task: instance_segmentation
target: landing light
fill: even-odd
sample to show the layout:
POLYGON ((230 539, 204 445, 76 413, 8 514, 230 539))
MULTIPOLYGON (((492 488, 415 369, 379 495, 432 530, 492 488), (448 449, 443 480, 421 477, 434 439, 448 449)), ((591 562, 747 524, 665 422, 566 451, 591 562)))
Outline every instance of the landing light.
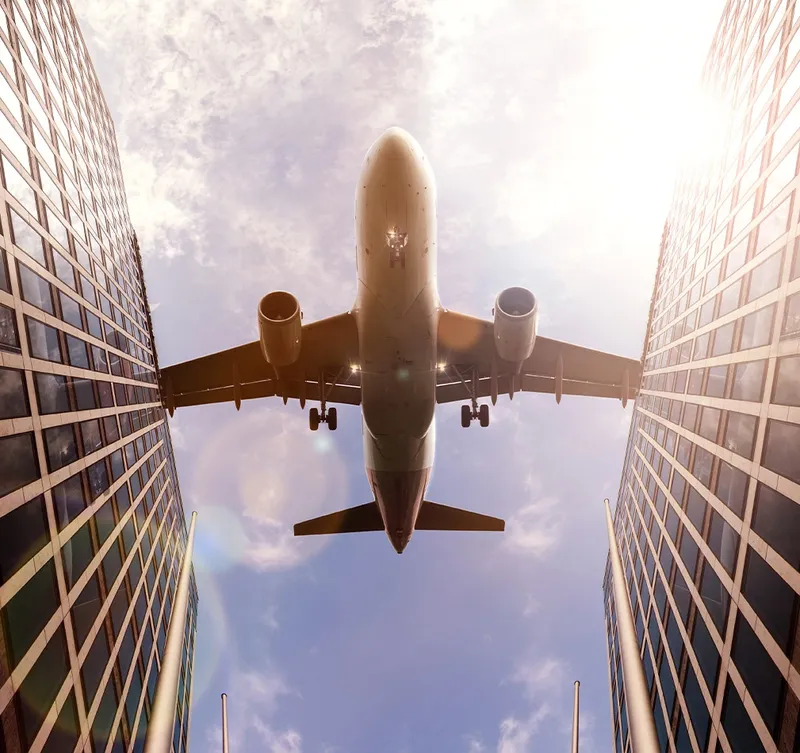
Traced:
POLYGON ((360 370, 360 366, 357 364, 352 364, 351 366, 351 370, 354 372, 358 372, 360 370))
POLYGON ((440 363, 437 365, 437 369, 440 371, 444 371, 446 368, 446 363, 440 363))

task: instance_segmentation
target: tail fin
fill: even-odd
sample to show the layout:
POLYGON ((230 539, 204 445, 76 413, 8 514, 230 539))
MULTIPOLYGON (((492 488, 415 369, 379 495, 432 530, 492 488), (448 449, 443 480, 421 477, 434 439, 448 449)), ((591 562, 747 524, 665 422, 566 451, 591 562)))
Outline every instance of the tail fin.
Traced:
POLYGON ((374 531, 384 531, 384 524, 377 504, 373 501, 369 503, 339 511, 299 523, 294 526, 294 536, 329 534, 374 531))
POLYGON ((415 530, 486 531, 504 531, 505 525, 504 520, 462 509, 447 506, 428 501, 423 501, 415 526, 415 530))

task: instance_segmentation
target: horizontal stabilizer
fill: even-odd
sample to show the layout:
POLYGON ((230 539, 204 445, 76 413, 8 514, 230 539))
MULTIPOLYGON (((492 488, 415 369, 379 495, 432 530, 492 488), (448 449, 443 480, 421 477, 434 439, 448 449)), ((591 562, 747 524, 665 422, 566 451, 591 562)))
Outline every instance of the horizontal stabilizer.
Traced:
POLYGON ((416 530, 484 531, 504 531, 505 525, 504 520, 462 509, 447 506, 428 501, 423 501, 415 526, 416 530))
POLYGON ((385 530, 383 521, 377 504, 373 501, 369 503, 339 511, 299 523, 294 526, 294 536, 346 533, 374 531, 381 531, 385 530))

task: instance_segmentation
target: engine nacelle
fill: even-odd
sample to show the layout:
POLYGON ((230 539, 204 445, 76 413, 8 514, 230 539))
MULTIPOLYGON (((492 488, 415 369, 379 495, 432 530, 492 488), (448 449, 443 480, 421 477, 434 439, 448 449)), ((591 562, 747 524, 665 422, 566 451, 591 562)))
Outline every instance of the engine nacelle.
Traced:
POLYGON ((261 347, 265 359, 275 367, 287 366, 298 361, 301 349, 301 313, 298 298, 287 292, 277 291, 268 294, 261 299, 258 308, 258 319, 261 347))
POLYGON ((496 351, 500 358, 512 363, 520 364, 530 356, 533 350, 538 326, 538 306, 535 296, 527 289, 520 287, 512 287, 504 290, 497 297, 494 310, 494 335, 496 351))

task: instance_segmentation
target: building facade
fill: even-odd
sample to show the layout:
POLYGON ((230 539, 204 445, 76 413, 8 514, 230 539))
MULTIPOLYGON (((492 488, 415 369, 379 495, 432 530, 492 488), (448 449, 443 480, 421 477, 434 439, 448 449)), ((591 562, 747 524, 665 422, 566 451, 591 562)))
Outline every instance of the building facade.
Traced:
MULTIPOLYGON (((797 628, 800 578, 800 239, 797 167, 800 134, 800 5, 793 0, 728 0, 702 75, 706 90, 730 112, 726 133, 704 164, 688 165, 681 175, 663 234, 645 344, 642 388, 635 407, 615 515, 615 525, 662 751, 791 752, 800 750, 800 635, 797 628)), ((613 595, 608 569, 604 586, 615 750, 622 753, 629 744, 613 595)))
MULTIPOLYGON (((0 752, 142 751, 187 534, 169 432, 157 390, 157 362, 139 251, 127 210, 113 125, 73 11, 67 0, 0 0, 0 459, 0 752)), ((173 743, 175 753, 186 751, 198 594, 193 580, 173 743)))

